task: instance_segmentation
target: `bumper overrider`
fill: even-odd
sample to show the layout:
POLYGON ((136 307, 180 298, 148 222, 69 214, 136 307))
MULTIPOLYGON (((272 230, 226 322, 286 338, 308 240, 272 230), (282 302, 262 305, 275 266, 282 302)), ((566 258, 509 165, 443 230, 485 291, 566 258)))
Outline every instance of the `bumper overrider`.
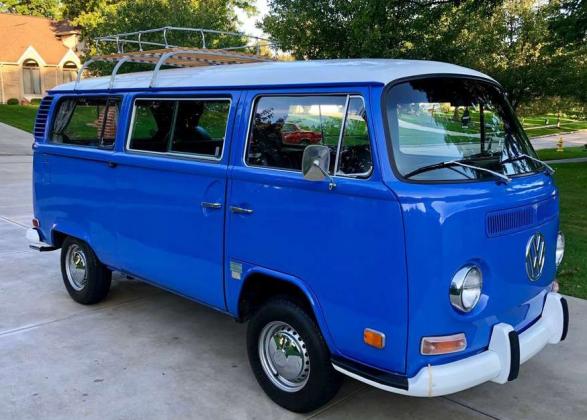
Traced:
POLYGON ((512 326, 504 323, 496 324, 493 328, 487 351, 457 361, 441 365, 429 365, 421 369, 415 376, 408 378, 361 365, 347 360, 333 359, 333 367, 338 371, 353 378, 383 390, 409 396, 426 397, 446 395, 464 390, 489 381, 502 384, 517 378, 520 365, 538 353, 548 344, 556 344, 566 338, 569 319, 567 301, 560 295, 552 292, 547 294, 541 317, 530 327, 518 335, 512 326))

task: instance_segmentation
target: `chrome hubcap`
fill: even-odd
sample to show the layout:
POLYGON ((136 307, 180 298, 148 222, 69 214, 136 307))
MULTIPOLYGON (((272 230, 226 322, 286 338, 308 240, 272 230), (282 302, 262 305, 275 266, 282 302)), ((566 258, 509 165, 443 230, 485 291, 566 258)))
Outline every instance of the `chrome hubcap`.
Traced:
POLYGON ((65 265, 67 278, 71 286, 77 291, 81 291, 87 285, 87 264, 86 257, 82 249, 77 245, 71 245, 67 251, 66 258, 66 263, 65 265))
POLYGON ((306 345, 302 338, 295 329, 288 324, 280 321, 273 321, 265 326, 260 334, 258 346, 259 354, 263 369, 271 381, 280 389, 287 392, 295 392, 303 388, 309 379, 310 371, 310 360, 306 345))

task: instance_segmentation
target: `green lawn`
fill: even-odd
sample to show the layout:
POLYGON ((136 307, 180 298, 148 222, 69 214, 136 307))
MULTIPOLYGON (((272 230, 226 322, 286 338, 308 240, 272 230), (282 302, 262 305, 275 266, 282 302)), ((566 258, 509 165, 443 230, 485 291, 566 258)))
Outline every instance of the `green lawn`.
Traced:
POLYGON ((527 117, 520 117, 520 119, 526 132, 529 137, 534 137, 546 135, 561 134, 578 130, 587 129, 587 120, 575 120, 563 117, 560 118, 560 127, 556 127, 558 117, 554 114, 550 114, 546 115, 543 115, 527 117))
POLYGON ((582 298, 587 298, 587 218, 585 212, 587 205, 587 195, 585 191, 585 185, 587 185, 587 163, 568 163, 555 165, 557 171, 555 176, 560 192, 561 224, 561 229, 564 233, 566 238, 566 246, 564 260, 558 274, 558 279, 562 293, 582 298))
POLYGON ((28 106, 8 105, 0 104, 0 122, 7 124, 32 133, 35 118, 38 107, 33 105, 28 106))
POLYGON ((560 152, 555 148, 551 149, 547 149, 537 150, 538 155, 540 159, 545 160, 550 160, 565 159, 587 157, 587 148, 583 147, 564 147, 564 151, 560 152))

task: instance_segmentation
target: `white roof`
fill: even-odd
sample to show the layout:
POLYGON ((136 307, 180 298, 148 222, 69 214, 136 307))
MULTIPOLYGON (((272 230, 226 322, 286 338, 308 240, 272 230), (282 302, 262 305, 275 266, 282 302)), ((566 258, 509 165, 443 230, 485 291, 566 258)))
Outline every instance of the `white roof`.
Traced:
MULTIPOLYGON (((492 81, 490 77, 471 69, 446 63, 429 61, 380 59, 357 59, 353 60, 328 60, 250 63, 162 70, 158 75, 155 87, 164 88, 193 87, 197 88, 222 87, 280 86, 291 85, 357 83, 366 83, 387 84, 395 80, 411 76, 433 74, 455 74, 481 77, 492 81)), ((148 88, 152 77, 153 71, 116 75, 114 89, 148 88)), ((110 76, 82 79, 77 87, 77 91, 109 89, 110 76)), ((75 82, 59 85, 52 91, 71 91, 75 87, 75 82)))

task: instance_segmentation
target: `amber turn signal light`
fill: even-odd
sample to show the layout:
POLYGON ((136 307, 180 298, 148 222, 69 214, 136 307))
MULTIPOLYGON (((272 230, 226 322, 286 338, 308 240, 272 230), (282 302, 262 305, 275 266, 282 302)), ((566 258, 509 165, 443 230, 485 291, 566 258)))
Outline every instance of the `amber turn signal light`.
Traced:
POLYGON ((380 349, 384 348, 385 344, 385 334, 378 331, 367 328, 364 331, 364 343, 375 348, 380 349))
POLYGON ((421 344, 421 355, 436 355, 447 354, 461 351, 465 349, 467 345, 466 337, 462 332, 456 335, 433 337, 423 337, 421 344))

